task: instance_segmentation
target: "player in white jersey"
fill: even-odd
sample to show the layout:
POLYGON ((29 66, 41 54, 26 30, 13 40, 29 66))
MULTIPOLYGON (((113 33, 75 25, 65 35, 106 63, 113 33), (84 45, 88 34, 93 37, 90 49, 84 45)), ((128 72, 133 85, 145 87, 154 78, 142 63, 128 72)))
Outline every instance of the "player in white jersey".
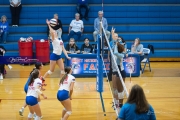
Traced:
POLYGON ((43 96, 45 100, 46 99, 48 98, 41 92, 42 82, 43 81, 39 79, 39 71, 40 70, 36 69, 31 73, 31 78, 29 83, 28 84, 28 89, 26 97, 26 104, 28 105, 30 112, 28 115, 28 120, 31 120, 33 116, 34 113, 36 113, 36 115, 35 120, 40 120, 42 115, 41 112, 41 111, 40 107, 38 103, 38 99, 37 99, 39 95, 43 96))
POLYGON ((68 118, 72 113, 71 102, 70 100, 72 100, 72 97, 73 89, 75 81, 75 77, 70 74, 72 74, 72 70, 71 67, 66 67, 65 70, 65 74, 60 81, 60 87, 57 94, 57 99, 60 101, 64 108, 62 111, 62 119, 60 120, 67 120, 68 118))
POLYGON ((59 75, 64 74, 64 66, 63 61, 61 56, 62 52, 62 50, 67 59, 71 59, 68 55, 64 47, 63 41, 58 39, 58 36, 56 31, 52 29, 52 28, 49 21, 47 19, 46 22, 48 25, 50 31, 51 37, 52 35, 52 40, 53 52, 50 56, 50 70, 47 71, 43 77, 45 79, 48 74, 51 75, 54 71, 56 63, 59 67, 61 72, 60 72, 61 74, 59 75))
MULTIPOLYGON (((24 90, 27 95, 28 87, 28 85, 30 81, 31 77, 31 73, 36 69, 40 70, 39 71, 39 79, 40 77, 41 74, 40 74, 43 67, 43 64, 40 62, 36 62, 35 64, 35 68, 33 68, 33 69, 30 73, 30 75, 24 87, 24 90)), ((27 105, 26 102, 25 102, 23 106, 19 111, 19 113, 22 117, 23 115, 24 109, 25 109, 27 105)), ((40 103, 40 98, 38 100, 40 103)))

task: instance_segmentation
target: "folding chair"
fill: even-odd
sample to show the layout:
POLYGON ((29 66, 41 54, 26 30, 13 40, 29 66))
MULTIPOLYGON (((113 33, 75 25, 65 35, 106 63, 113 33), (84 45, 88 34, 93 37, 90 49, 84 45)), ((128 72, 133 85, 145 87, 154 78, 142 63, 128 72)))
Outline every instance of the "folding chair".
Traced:
POLYGON ((149 63, 149 69, 151 73, 150 60, 149 62, 150 54, 150 49, 146 48, 143 48, 144 58, 141 62, 142 63, 144 63, 144 66, 142 70, 142 75, 145 69, 147 63, 148 65, 149 63))

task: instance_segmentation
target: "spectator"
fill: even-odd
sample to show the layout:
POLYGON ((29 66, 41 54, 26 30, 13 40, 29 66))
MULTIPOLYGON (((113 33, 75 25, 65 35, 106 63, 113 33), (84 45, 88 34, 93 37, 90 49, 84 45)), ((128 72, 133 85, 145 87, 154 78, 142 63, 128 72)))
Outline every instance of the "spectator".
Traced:
POLYGON ((16 27, 14 26, 18 27, 19 25, 19 21, 21 9, 22 9, 21 0, 9 0, 10 2, 10 7, 12 18, 12 27, 16 27))
POLYGON ((108 29, 108 24, 106 18, 103 17, 103 12, 101 11, 98 12, 99 17, 95 19, 94 24, 94 29, 95 31, 93 33, 94 41, 97 41, 96 38, 97 40, 97 36, 100 32, 100 22, 102 21, 103 26, 105 30, 108 40, 109 40, 110 36, 110 32, 106 29, 108 29))
MULTIPOLYGON (((62 24, 60 19, 59 21, 58 14, 54 14, 54 19, 58 20, 57 21, 57 25, 55 26, 51 26, 53 30, 55 30, 57 32, 58 38, 59 40, 63 39, 61 38, 62 34, 62 24)), ((50 38, 51 39, 52 39, 49 33, 49 26, 48 28, 48 32, 47 33, 50 38)))
POLYGON ((66 45, 66 50, 68 54, 75 54, 80 53, 80 51, 78 47, 75 43, 75 42, 74 38, 70 38, 69 42, 70 43, 66 45))
POLYGON ((146 99, 143 89, 138 85, 137 84, 132 87, 132 88, 129 96, 126 103, 123 106, 118 117, 118 120, 156 120, 156 118, 155 113, 153 108, 148 102, 146 99))
POLYGON ((8 34, 9 32, 9 23, 7 22, 7 18, 4 14, 1 18, 0 25, 0 42, 2 42, 6 43, 8 34))
POLYGON ((140 56, 140 72, 142 70, 141 65, 141 61, 144 59, 143 46, 144 45, 140 44, 140 39, 138 38, 136 38, 133 45, 131 47, 131 52, 133 53, 141 55, 140 56))
POLYGON ((88 16, 89 10, 90 9, 88 4, 88 0, 78 0, 77 9, 77 11, 80 15, 80 19, 86 18, 84 19, 87 20, 88 20, 88 16), (83 17, 81 10, 83 8, 85 8, 86 9, 85 14, 83 17))
POLYGON ((72 39, 75 34, 78 38, 75 40, 79 40, 83 32, 84 27, 83 22, 83 21, 79 19, 80 17, 79 13, 76 13, 75 16, 75 20, 72 20, 70 24, 69 31, 69 40, 71 37, 72 39))
POLYGON ((89 45, 89 40, 90 39, 86 38, 84 39, 84 43, 81 47, 81 51, 83 54, 92 53, 93 49, 92 45, 90 43, 89 45))
POLYGON ((5 77, 6 72, 5 67, 6 64, 9 68, 10 69, 12 69, 12 66, 8 65, 8 64, 5 58, 4 57, 5 52, 6 54, 6 49, 2 46, 0 44, 0 79, 4 79, 2 78, 5 77))

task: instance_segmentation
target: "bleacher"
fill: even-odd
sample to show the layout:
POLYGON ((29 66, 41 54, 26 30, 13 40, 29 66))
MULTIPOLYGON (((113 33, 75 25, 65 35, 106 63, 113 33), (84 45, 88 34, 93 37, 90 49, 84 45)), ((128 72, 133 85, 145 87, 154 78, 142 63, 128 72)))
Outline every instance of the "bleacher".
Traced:
MULTIPOLYGON (((155 53, 150 57, 155 58, 179 58, 180 56, 180 0, 114 0, 112 1, 108 0, 104 0, 104 5, 103 9, 104 11, 104 15, 107 19, 109 26, 109 30, 111 30, 111 27, 114 26, 118 34, 124 38, 127 43, 129 49, 135 38, 139 37, 142 44, 146 47, 150 44, 154 45, 155 53)), ((31 36, 35 40, 43 39, 47 39, 47 26, 44 20, 52 18, 54 13, 58 13, 63 25, 63 34, 62 38, 66 44, 68 40, 67 38, 68 28, 70 23, 73 18, 74 20, 74 15, 76 12, 76 0, 68 0, 64 1, 60 0, 22 0, 22 4, 23 6, 20 18, 20 27, 10 27, 10 33, 8 37, 7 44, 2 44, 8 51, 6 55, 19 55, 18 50, 18 41, 20 37, 27 37, 31 36)), ((101 0, 89 0, 90 6, 89 21, 83 20, 85 25, 84 34, 81 39, 82 40, 76 41, 79 47, 83 42, 83 40, 85 37, 89 38, 93 43, 93 36, 94 26, 93 28, 94 19, 98 16, 97 11, 102 10, 102 6, 101 0)), ((5 15, 8 17, 8 22, 11 23, 11 16, 9 6, 9 0, 0 0, 0 16, 5 15)))

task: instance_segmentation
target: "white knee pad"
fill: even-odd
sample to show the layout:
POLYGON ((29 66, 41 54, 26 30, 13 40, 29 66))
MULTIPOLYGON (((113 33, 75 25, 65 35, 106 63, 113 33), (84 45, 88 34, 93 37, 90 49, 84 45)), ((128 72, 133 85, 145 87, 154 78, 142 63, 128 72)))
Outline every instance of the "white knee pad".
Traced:
POLYGON ((49 69, 47 73, 50 75, 53 73, 53 71, 52 73, 49 69))
POLYGON ((72 113, 72 111, 67 111, 66 113, 69 115, 73 114, 72 113))
POLYGON ((33 114, 31 113, 29 113, 28 116, 28 118, 33 118, 33 114))
POLYGON ((63 109, 64 111, 68 111, 64 108, 63 109))
POLYGON ((121 99, 125 98, 124 97, 124 90, 123 92, 119 92, 118 94, 118 98, 121 99))
POLYGON ((114 89, 114 94, 117 95, 118 95, 118 90, 116 89, 114 89))

